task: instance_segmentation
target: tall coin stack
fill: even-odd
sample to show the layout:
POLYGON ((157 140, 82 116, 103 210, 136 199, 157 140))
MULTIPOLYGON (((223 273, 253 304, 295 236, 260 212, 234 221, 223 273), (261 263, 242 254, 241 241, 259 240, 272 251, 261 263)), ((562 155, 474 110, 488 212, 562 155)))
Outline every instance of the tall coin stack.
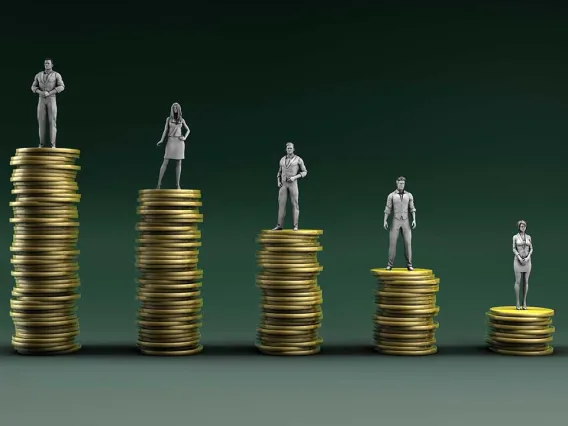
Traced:
POLYGON ((140 274, 138 280, 139 285, 138 296, 140 303, 138 318, 139 332, 138 345, 142 353, 149 355, 177 356, 197 354, 202 350, 200 330, 202 317, 201 309, 202 305, 201 291, 203 271, 198 269, 198 259, 201 235, 197 225, 203 221, 203 215, 198 211, 201 204, 201 192, 197 190, 169 190, 154 189, 140 191, 138 212, 140 220, 137 226, 139 233, 136 264, 140 274))
POLYGON ((436 306, 436 294, 439 289, 440 279, 435 277, 432 270, 422 269, 415 269, 411 271, 400 268, 393 268, 392 270, 380 269, 371 270, 372 274, 378 278, 379 287, 375 297, 377 308, 374 333, 375 349, 382 353, 390 355, 428 355, 437 353, 435 331, 438 327, 438 323, 433 320, 438 313, 440 308, 436 306))
POLYGON ((552 354, 554 350, 550 343, 553 339, 554 328, 552 324, 552 318, 554 314, 554 310, 546 308, 534 307, 529 307, 525 310, 517 310, 515 306, 492 307, 486 314, 487 318, 488 332, 487 341, 489 349, 494 352, 505 355, 531 356, 548 355, 552 354))
POLYGON ((13 269, 12 274, 15 280, 10 306, 15 332, 11 342, 14 348, 19 354, 48 355, 71 353, 82 348, 76 340, 79 334, 79 323, 76 302, 80 296, 77 291, 80 284, 77 247, 79 228, 77 204, 81 201, 76 179, 80 166, 74 165, 80 154, 80 150, 56 148, 24 148, 17 150, 10 163, 14 168, 11 179, 15 188, 11 191, 17 199, 10 203, 15 216, 9 220, 14 224, 14 234, 11 248, 13 269))
POLYGON ((271 231, 261 231, 257 241, 262 246, 257 255, 257 262, 262 271, 258 274, 256 282, 262 293, 262 318, 257 333, 257 341, 256 345, 260 352, 269 355, 311 355, 319 352, 322 341, 319 335, 322 318, 322 293, 316 278, 323 269, 318 262, 317 253, 323 249, 318 240, 323 231, 319 230, 305 230, 291 231, 287 230, 271 231))

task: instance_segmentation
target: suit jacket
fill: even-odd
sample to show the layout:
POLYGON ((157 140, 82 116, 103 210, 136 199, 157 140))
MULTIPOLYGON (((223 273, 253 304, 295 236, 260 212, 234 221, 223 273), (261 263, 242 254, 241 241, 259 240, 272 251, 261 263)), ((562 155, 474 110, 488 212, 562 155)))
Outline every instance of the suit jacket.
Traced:
POLYGON ((416 212, 413 196, 410 192, 405 191, 401 194, 398 190, 396 190, 388 195, 384 214, 388 215, 393 214, 393 219, 406 220, 408 219, 409 213, 413 213, 416 212))
POLYGON ((37 73, 34 79, 33 83, 31 87, 32 92, 37 93, 38 88, 43 92, 50 92, 50 97, 55 97, 57 93, 62 92, 65 88, 65 86, 61 76, 58 72, 52 71, 48 73, 42 72, 37 73))
POLYGON ((303 179, 307 174, 307 170, 303 160, 298 156, 294 155, 289 161, 287 156, 282 157, 279 164, 279 170, 277 176, 283 184, 288 177, 296 176, 299 174, 303 179))

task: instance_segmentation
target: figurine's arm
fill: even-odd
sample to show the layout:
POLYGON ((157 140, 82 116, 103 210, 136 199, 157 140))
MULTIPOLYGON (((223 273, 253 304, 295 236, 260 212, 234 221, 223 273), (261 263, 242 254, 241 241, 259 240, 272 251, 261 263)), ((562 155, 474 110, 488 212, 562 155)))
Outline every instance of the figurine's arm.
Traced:
POLYGON ((386 225, 387 221, 387 220, 392 211, 393 205, 393 198, 392 193, 388 195, 384 212, 384 222, 386 225))
POLYGON ((55 77, 56 81, 54 89, 49 92, 50 95, 58 93, 60 93, 65 90, 65 86, 60 73, 56 73, 55 77))
POLYGON ((519 253, 516 246, 516 236, 513 236, 512 247, 513 252, 516 258, 519 258, 517 259, 521 260, 519 253))
POLYGON ((280 161, 277 175, 277 182, 278 186, 281 186, 282 182, 282 161, 280 161))
POLYGON ((163 133, 159 142, 160 143, 162 143, 163 142, 168 130, 169 124, 169 116, 166 120, 164 128, 163 133))
POLYGON ((186 120, 182 120, 182 123, 185 129, 186 129, 186 133, 184 137, 183 135, 183 140, 184 140, 189 136, 190 132, 190 130, 185 121, 186 120))
POLYGON ((529 237, 531 236, 527 237, 530 239, 530 243, 528 247, 529 247, 529 252, 527 258, 528 259, 530 259, 532 255, 534 250, 532 242, 532 238, 529 237))
POLYGON ((303 160, 301 159, 299 159, 298 164, 300 171, 300 173, 294 176, 296 180, 297 179, 306 177, 307 173, 307 169, 303 160))
POLYGON ((37 73, 36 76, 35 75, 34 80, 31 87, 31 91, 38 94, 42 93, 41 89, 39 87, 39 83, 37 73))
POLYGON ((413 223, 416 224, 416 210, 414 202, 414 199, 412 194, 409 194, 409 213, 412 215, 413 223))

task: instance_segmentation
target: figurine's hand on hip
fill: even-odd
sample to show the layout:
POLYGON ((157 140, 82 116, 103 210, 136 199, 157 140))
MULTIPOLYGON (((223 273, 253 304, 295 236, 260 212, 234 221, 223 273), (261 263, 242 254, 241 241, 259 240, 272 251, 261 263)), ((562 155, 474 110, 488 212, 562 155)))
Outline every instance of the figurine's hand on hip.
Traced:
POLYGON ((297 179, 294 177, 288 177, 287 180, 287 182, 291 182, 290 183, 295 181, 297 179))

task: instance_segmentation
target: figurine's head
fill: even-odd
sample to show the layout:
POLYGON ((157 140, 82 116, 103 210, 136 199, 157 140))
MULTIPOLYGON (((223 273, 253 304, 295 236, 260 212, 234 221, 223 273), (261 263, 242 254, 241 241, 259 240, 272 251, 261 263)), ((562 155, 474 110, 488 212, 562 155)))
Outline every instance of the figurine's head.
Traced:
POLYGON ((46 71, 50 71, 51 70, 53 66, 53 62, 51 58, 46 58, 44 61, 44 68, 46 71))
POLYGON ((520 220, 519 222, 518 220, 517 227, 519 232, 525 232, 527 227, 527 225, 525 221, 524 220, 520 220))
POLYGON ((290 155, 294 153, 294 144, 292 142, 288 142, 287 144, 286 142, 286 151, 288 155, 290 155))
POLYGON ((182 112, 180 104, 176 102, 177 103, 172 104, 171 108, 170 117, 171 119, 175 119, 176 120, 181 121, 182 117, 182 112))
POLYGON ((403 191, 405 189, 406 179, 404 176, 401 176, 397 178, 396 182, 397 188, 399 191, 403 191))

